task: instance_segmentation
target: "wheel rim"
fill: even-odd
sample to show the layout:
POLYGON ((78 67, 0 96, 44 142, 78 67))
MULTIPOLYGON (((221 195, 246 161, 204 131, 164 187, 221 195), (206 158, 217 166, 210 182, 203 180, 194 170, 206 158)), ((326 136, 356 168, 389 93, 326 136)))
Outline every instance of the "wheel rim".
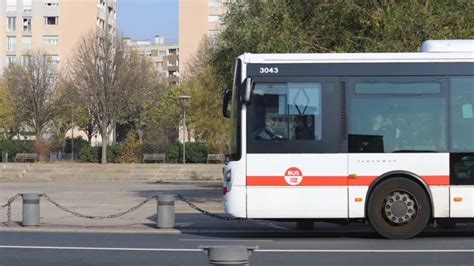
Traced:
POLYGON ((392 225, 397 226, 402 226, 407 224, 414 220, 418 212, 418 205, 415 198, 409 192, 403 191, 393 191, 386 197, 382 206, 382 213, 386 221, 392 225))

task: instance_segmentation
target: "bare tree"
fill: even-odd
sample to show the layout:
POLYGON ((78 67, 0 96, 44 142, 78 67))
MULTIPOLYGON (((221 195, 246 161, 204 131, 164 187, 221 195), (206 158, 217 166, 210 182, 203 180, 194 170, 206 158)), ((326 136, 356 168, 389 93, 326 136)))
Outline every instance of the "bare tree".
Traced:
POLYGON ((114 123, 118 120, 125 109, 132 77, 128 75, 129 65, 129 60, 126 59, 123 52, 123 48, 120 42, 115 41, 119 39, 112 35, 107 31, 100 31, 87 34, 81 39, 75 51, 74 57, 67 69, 71 78, 70 84, 76 91, 80 100, 93 117, 96 122, 102 137, 102 144, 101 163, 107 163, 107 150, 108 140, 112 131, 114 123))
POLYGON ((33 130, 37 139, 41 139, 44 132, 48 125, 58 113, 60 111, 59 104, 61 100, 56 93, 56 88, 58 77, 57 67, 52 61, 50 56, 43 52, 38 51, 27 57, 29 58, 22 65, 11 63, 4 74, 8 88, 15 102, 16 110, 20 120, 24 122, 27 126, 33 130))

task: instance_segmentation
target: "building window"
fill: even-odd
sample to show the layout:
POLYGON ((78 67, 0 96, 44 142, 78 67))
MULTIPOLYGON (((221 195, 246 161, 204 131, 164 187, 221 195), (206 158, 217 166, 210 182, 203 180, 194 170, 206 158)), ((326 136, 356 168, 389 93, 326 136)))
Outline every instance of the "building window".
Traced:
POLYGON ((22 37, 22 51, 31 51, 32 49, 32 37, 22 37))
POLYGON ((47 7, 55 7, 59 6, 59 0, 44 0, 44 5, 47 7))
POLYGON ((213 29, 208 31, 208 36, 212 38, 217 36, 220 32, 219 30, 213 29))
POLYGON ((9 12, 16 12, 17 8, 17 0, 7 0, 7 4, 6 11, 9 12))
POLYGON ((159 56, 166 56, 166 51, 164 50, 160 50, 159 52, 159 56))
POLYGON ((163 62, 156 62, 155 64, 157 68, 162 68, 163 66, 163 62))
POLYGON ((172 60, 174 61, 168 61, 168 66, 178 66, 178 61, 176 60, 172 60))
POLYGON ((97 26, 101 28, 101 29, 105 29, 105 20, 101 19, 102 18, 97 18, 97 26))
POLYGON ((16 31, 16 17, 7 17, 7 31, 12 32, 16 31))
POLYGON ((31 13, 32 11, 32 0, 23 0, 23 12, 26 13, 31 13))
POLYGON ((51 64, 56 65, 58 65, 60 61, 60 59, 59 55, 50 55, 49 57, 48 55, 48 60, 49 60, 51 64))
POLYGON ((32 30, 32 18, 30 17, 23 17, 23 31, 26 32, 31 32, 32 30))
POLYGON ((213 8, 221 8, 222 6, 222 4, 221 0, 209 0, 208 3, 208 7, 213 8))
POLYGON ((169 51, 168 51, 170 55, 177 55, 179 50, 177 49, 169 49, 169 51))
POLYGON ((7 59, 6 63, 8 64, 15 63, 16 59, 16 56, 7 56, 7 59))
POLYGON ((27 55, 23 55, 22 58, 22 66, 25 67, 29 64, 31 60, 31 56, 27 55))
POLYGON ((220 23, 220 16, 218 15, 209 15, 208 18, 208 22, 211 23, 220 23))
POLYGON ((58 25, 59 19, 59 17, 51 16, 47 16, 49 17, 44 17, 45 23, 45 25, 58 25))
POLYGON ((16 51, 16 37, 10 36, 8 36, 7 39, 7 51, 16 51))
POLYGON ((46 45, 58 45, 59 43, 59 37, 57 36, 44 36, 43 39, 43 44, 46 45))
POLYGON ((163 72, 159 72, 161 73, 159 74, 161 78, 166 78, 168 74, 169 73, 165 71, 161 71, 163 72))

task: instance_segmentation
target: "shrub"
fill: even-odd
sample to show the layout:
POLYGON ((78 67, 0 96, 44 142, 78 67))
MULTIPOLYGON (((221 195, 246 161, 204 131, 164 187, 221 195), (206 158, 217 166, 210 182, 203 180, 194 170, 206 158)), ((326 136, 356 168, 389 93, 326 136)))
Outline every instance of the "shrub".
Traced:
POLYGON ((141 152, 141 148, 142 148, 139 143, 135 131, 130 131, 127 135, 123 149, 123 151, 122 155, 120 159, 120 162, 125 163, 136 163, 140 162, 141 152))
POLYGON ((183 162, 182 161, 182 145, 179 143, 172 143, 174 144, 169 144, 166 149, 166 162, 171 163, 183 162))
MULTIPOLYGON (((79 154, 82 148, 86 147, 90 147, 90 143, 86 140, 85 140, 80 136, 74 138, 74 154, 79 154)), ((72 139, 68 137, 67 139, 66 137, 64 151, 66 153, 71 153, 71 145, 72 139)))
MULTIPOLYGON (((205 163, 207 160, 207 155, 213 151, 210 148, 206 143, 198 142, 186 142, 186 163, 205 163)), ((182 143, 175 143, 169 145, 166 151, 166 161, 174 163, 182 163, 182 143)))
POLYGON ((14 161, 15 157, 17 153, 33 153, 34 151, 33 146, 33 142, 29 140, 0 140, 0 152, 3 153, 8 153, 9 155, 9 161, 14 161))
POLYGON ((79 158, 80 162, 98 163, 99 162, 100 152, 100 148, 98 147, 84 146, 86 147, 82 147, 79 152, 79 158))
POLYGON ((111 145, 107 147, 107 162, 114 163, 119 163, 123 153, 123 146, 121 145, 111 145))
POLYGON ((46 160, 48 152, 48 147, 46 143, 43 139, 37 138, 39 139, 34 140, 33 143, 34 152, 37 154, 38 158, 39 161, 43 161, 46 160))

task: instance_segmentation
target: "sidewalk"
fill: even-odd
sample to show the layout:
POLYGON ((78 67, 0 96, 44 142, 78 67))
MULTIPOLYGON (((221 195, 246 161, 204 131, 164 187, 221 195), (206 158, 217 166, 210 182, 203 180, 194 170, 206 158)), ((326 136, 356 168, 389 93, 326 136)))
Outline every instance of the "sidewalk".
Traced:
MULTIPOLYGON (((18 193, 32 192, 45 193, 54 200, 71 210, 87 215, 108 215, 123 211, 141 202, 151 195, 162 194, 180 194, 201 208, 214 213, 223 213, 222 200, 222 187, 220 182, 212 182, 184 180, 175 183, 140 180, 76 180, 32 181, 24 180, 18 181, 6 180, 0 181, 0 204, 5 204, 8 199, 18 193)), ((21 199, 12 204, 12 224, 7 226, 5 222, 7 221, 6 208, 0 209, 0 230, 67 231, 148 232, 174 233, 185 232, 213 232, 278 230, 278 232, 287 228, 265 221, 225 221, 205 216, 191 208, 182 201, 176 201, 176 230, 156 230, 156 201, 152 200, 134 212, 114 219, 98 220, 93 220, 76 217, 59 209, 44 199, 41 200, 41 227, 21 227, 22 212, 21 199)))

